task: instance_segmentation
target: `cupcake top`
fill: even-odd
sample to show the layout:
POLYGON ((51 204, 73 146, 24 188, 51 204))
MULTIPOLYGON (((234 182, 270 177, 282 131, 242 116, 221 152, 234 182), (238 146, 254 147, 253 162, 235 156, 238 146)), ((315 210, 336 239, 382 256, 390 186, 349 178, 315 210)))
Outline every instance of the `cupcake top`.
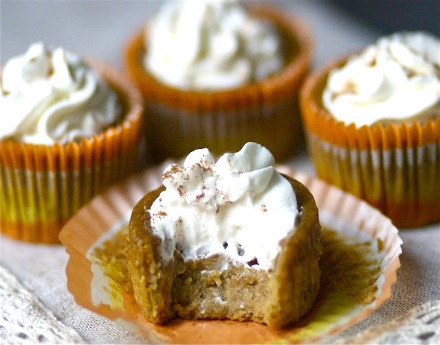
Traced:
POLYGON ((79 57, 59 47, 51 50, 42 43, 38 42, 31 45, 25 54, 13 58, 6 63, 3 69, 0 82, 1 91, 0 96, 0 139, 12 138, 26 143, 50 145, 57 143, 63 144, 96 134, 115 122, 121 113, 121 107, 116 94, 99 76, 96 72, 79 57))
POLYGON ((322 98, 324 105, 333 117, 348 124, 352 123, 359 127, 380 122, 397 122, 407 120, 423 120, 439 114, 440 110, 440 40, 432 35, 421 32, 403 32, 380 38, 375 44, 368 47, 358 55, 352 57, 341 67, 330 72, 322 98))
POLYGON ((280 70, 283 65, 283 56, 281 46, 281 40, 275 28, 269 23, 250 16, 240 2, 236 0, 185 0, 166 3, 161 10, 150 27, 146 27, 145 44, 147 50, 144 60, 144 68, 157 79, 167 85, 181 89, 202 90, 222 90, 236 88, 264 78, 280 70))
POLYGON ((294 230, 298 213, 296 196, 290 183, 274 169, 274 157, 267 149, 257 143, 247 143, 238 153, 227 153, 220 157, 216 163, 210 152, 206 149, 195 150, 188 155, 183 165, 172 164, 163 172, 162 181, 166 188, 153 203, 150 209, 151 225, 152 233, 161 239, 161 251, 164 260, 172 260, 175 248, 179 251, 185 260, 209 257, 222 254, 236 262, 249 265, 254 268, 268 270, 272 268, 280 249, 280 241, 294 230))

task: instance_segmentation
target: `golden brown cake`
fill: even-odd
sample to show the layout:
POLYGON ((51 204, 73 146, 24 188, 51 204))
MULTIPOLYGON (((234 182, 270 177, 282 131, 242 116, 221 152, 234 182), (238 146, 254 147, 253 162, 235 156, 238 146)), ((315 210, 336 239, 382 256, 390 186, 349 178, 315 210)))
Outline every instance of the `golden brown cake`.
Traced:
MULTIPOLYGON (((151 217, 154 202, 165 198, 165 187, 161 187, 145 195, 134 208, 131 216, 126 249, 135 298, 142 315, 150 322, 161 324, 178 317, 186 319, 225 319, 260 322, 274 328, 281 328, 299 320, 311 307, 317 295, 320 284, 319 258, 321 253, 320 230, 317 207, 311 194, 301 183, 288 177, 279 175, 281 179, 286 179, 288 188, 292 188, 296 196, 298 216, 290 225, 291 229, 278 243, 279 247, 272 266, 264 270, 262 259, 256 257, 239 262, 224 252, 190 258, 186 257, 185 250, 179 242, 171 254, 171 258, 163 251, 163 247, 169 245, 170 239, 160 237, 154 229, 151 217)), ((222 243, 224 248, 233 246, 234 241, 232 239, 222 243)), ((250 245, 243 245, 242 250, 250 250, 250 245)), ((265 205, 267 213, 273 205, 265 205)), ((160 211, 154 216, 164 215, 165 211, 160 211)), ((267 227, 266 234, 275 231, 267 227)), ((216 234, 212 234, 207 238, 214 238, 216 234)), ((257 233, 255 228, 255 236, 263 236, 257 233)))
MULTIPOLYGON (((439 62, 431 61, 427 58, 418 59, 418 49, 428 49, 429 43, 437 39, 418 33, 402 33, 381 39, 378 43, 367 48, 362 54, 364 61, 370 62, 361 66, 357 53, 331 63, 314 72, 306 81, 301 91, 300 100, 303 122, 307 136, 309 150, 318 176, 322 179, 365 200, 388 216, 396 226, 405 228, 418 227, 440 220, 440 85, 439 62), (398 49, 389 49, 391 57, 385 58, 386 51, 383 47, 390 44, 399 47, 402 54, 412 50, 404 46, 412 40, 417 43, 426 40, 424 48, 416 48, 406 55, 408 65, 400 68, 398 49), (327 101, 342 111, 339 119, 324 103, 323 97, 329 84, 335 89, 342 87, 338 92, 328 93, 327 101), (378 73, 379 65, 387 60, 390 66, 378 73), (330 81, 330 76, 337 71, 347 71, 339 74, 330 81), (335 104, 341 95, 348 101, 335 104), (416 65, 423 60, 424 68, 416 65), (388 110, 383 109, 380 103, 386 104, 388 110), (352 71, 359 69, 357 73, 349 72, 349 67, 352 71), (368 60, 375 55, 377 60, 368 60)), ((433 44, 440 47, 440 40, 433 44)))
MULTIPOLYGON (((78 209, 103 190, 138 170, 138 148, 140 142, 143 106, 141 96, 132 83, 111 67, 96 61, 91 61, 86 64, 72 58, 87 75, 82 83, 73 66, 70 70, 71 81, 64 75, 68 83, 80 85, 78 91, 72 86, 69 92, 83 92, 81 97, 76 96, 71 98, 72 102, 80 98, 81 105, 71 104, 69 100, 62 100, 61 93, 48 101, 43 97, 39 106, 46 111, 46 115, 37 114, 38 110, 30 113, 35 117, 40 116, 39 120, 50 117, 44 127, 47 131, 42 131, 40 125, 33 127, 33 123, 15 109, 20 109, 13 98, 9 104, 6 98, 0 141, 0 231, 6 236, 29 242, 52 243, 59 243, 58 234, 64 224, 78 209), (118 111, 117 116, 94 133, 78 136, 78 132, 90 130, 93 126, 90 117, 82 122, 81 127, 69 126, 86 113, 88 117, 96 110, 101 99, 105 102, 105 92, 93 94, 88 102, 83 101, 86 86, 91 85, 91 71, 95 71, 115 96, 115 106, 118 111), (3 122, 23 116, 22 123, 13 130, 6 132, 11 122, 3 122), (70 122, 70 107, 75 119, 70 122), (87 104, 92 104, 95 108, 89 109, 87 104), (67 130, 60 130, 65 123, 67 130), (46 104, 48 111, 41 104, 46 104)), ((38 43, 31 46, 25 55, 18 57, 19 61, 31 58, 26 64, 51 55, 45 46, 38 43)), ((42 83, 52 83, 51 76, 57 75, 57 71, 47 74, 43 68, 30 69, 42 83)), ((60 47, 52 54, 58 58, 57 69, 70 53, 64 53, 60 47)), ((6 90, 8 80, 18 80, 16 78, 3 75, 2 93, 6 97, 14 92, 6 90)), ((50 60, 42 60, 41 65, 51 66, 50 60)))
POLYGON ((272 6, 248 6, 250 16, 272 23, 279 33, 282 45, 283 65, 278 72, 257 81, 250 82, 242 86, 219 90, 203 89, 185 89, 169 85, 159 80, 146 70, 143 61, 147 52, 145 30, 141 30, 130 39, 123 54, 127 72, 143 94, 148 115, 146 125, 150 155, 156 162, 170 157, 179 158, 191 150, 206 146, 216 154, 229 151, 235 151, 248 141, 258 142, 268 147, 278 160, 284 159, 291 156, 299 145, 302 132, 297 98, 299 87, 307 72, 312 56, 312 38, 307 28, 297 19, 272 6))

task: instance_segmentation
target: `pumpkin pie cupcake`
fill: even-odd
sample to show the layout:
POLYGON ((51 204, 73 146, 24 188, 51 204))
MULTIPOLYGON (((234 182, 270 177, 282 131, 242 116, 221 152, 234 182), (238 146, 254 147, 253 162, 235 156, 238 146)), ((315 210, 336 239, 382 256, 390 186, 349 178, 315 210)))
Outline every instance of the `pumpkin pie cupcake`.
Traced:
POLYGON ((58 243, 58 234, 65 222, 83 205, 98 193, 137 170, 137 158, 140 139, 143 104, 141 95, 131 83, 110 67, 95 61, 87 61, 60 47, 51 49, 39 42, 31 45, 25 53, 9 60, 2 68, 0 103, 0 229, 4 235, 24 241, 46 243, 58 243))
POLYGON ((131 38, 125 49, 124 58, 127 71, 141 91, 145 99, 149 150, 153 159, 159 161, 169 157, 179 158, 196 148, 207 147, 216 155, 228 151, 237 151, 248 141, 258 142, 266 146, 278 160, 292 156, 300 141, 301 129, 297 98, 299 87, 308 70, 312 55, 312 38, 307 28, 298 20, 271 6, 243 6, 239 1, 179 1, 167 3, 155 18, 131 38))
POLYGON ((301 91, 300 104, 310 152, 319 177, 365 200, 382 211, 399 227, 417 227, 440 221, 440 39, 424 32, 400 32, 380 39, 360 53, 353 54, 318 70, 308 78, 301 91))
POLYGON ((129 233, 126 250, 135 298, 141 313, 150 322, 161 324, 178 317, 185 319, 226 319, 264 323, 273 328, 282 328, 299 320, 312 306, 319 290, 320 282, 319 258, 321 253, 320 228, 316 204, 308 189, 299 182, 277 172, 274 168, 274 157, 267 149, 257 143, 247 143, 239 152, 223 154, 216 162, 208 149, 194 150, 185 160, 183 166, 172 164, 162 174, 163 186, 145 195, 134 208, 129 224, 129 233))

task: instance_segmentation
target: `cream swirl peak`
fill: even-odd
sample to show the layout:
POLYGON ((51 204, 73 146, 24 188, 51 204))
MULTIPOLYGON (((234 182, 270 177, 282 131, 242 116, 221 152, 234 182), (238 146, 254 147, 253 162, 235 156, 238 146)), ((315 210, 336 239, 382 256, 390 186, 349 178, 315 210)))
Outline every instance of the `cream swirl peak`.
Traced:
POLYGON ((215 164, 212 154, 206 149, 196 150, 189 154, 182 166, 174 164, 169 166, 162 175, 162 181, 166 188, 154 202, 150 209, 152 233, 162 240, 162 254, 165 259, 171 260, 175 249, 180 251, 185 260, 201 258, 222 254, 239 263, 247 264, 252 267, 267 270, 272 268, 280 249, 280 241, 288 234, 295 230, 295 224, 298 213, 296 196, 290 183, 274 169, 274 158, 267 149, 257 143, 247 143, 239 152, 223 154, 215 164))
POLYGON ((1 88, 0 101, 0 139, 11 137, 26 143, 52 145, 57 142, 62 144, 98 133, 111 124, 117 119, 121 111, 116 93, 111 90, 92 68, 87 65, 77 56, 61 48, 49 49, 39 42, 31 45, 25 54, 13 58, 6 63, 3 69, 0 84, 1 88))
POLYGON ((161 10, 151 26, 147 26, 145 44, 147 51, 144 60, 144 66, 152 75, 165 84, 182 89, 222 90, 239 87, 264 78, 280 70, 283 64, 283 58, 280 39, 276 29, 269 23, 250 16, 238 0, 186 0, 167 3, 161 10))
POLYGON ((337 119, 349 123, 353 123, 358 127, 365 125, 371 125, 378 122, 387 122, 417 119, 423 120, 440 112, 440 39, 422 32, 401 32, 379 39, 376 44, 368 47, 359 55, 351 57, 344 66, 331 72, 329 75, 326 87, 323 93, 323 102, 328 111, 337 119))

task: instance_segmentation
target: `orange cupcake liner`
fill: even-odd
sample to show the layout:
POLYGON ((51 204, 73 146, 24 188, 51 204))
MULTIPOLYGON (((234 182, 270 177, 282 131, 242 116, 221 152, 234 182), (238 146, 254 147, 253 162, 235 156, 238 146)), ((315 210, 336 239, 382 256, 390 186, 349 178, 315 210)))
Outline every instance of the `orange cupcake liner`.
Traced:
POLYGON ((212 92, 180 90, 163 84, 157 81, 144 69, 142 60, 145 52, 144 37, 144 29, 140 30, 127 44, 124 54, 126 69, 144 96, 148 118, 147 133, 152 158, 158 161, 171 157, 178 158, 196 148, 207 147, 216 154, 238 150, 245 142, 252 141, 258 142, 268 147, 278 160, 292 156, 302 138, 301 125, 297 97, 300 85, 308 70, 312 55, 312 38, 304 24, 294 18, 285 16, 278 10, 267 7, 250 7, 254 15, 268 20, 278 27, 283 36, 286 63, 283 71, 261 81, 233 90, 212 92))
POLYGON ((383 125, 379 123, 374 125, 357 128, 352 124, 348 125, 334 119, 325 109, 320 99, 330 70, 340 65, 346 59, 342 59, 319 70, 309 77, 301 91, 300 98, 301 111, 309 148, 317 173, 320 178, 360 197, 381 210, 399 227, 419 227, 440 220, 440 115, 423 123, 417 122, 383 125))
POLYGON ((7 236, 24 241, 46 243, 59 243, 58 235, 63 225, 75 212, 95 195, 138 170, 138 154, 141 131, 142 111, 142 100, 137 90, 123 77, 108 67, 93 62, 91 63, 118 94, 123 104, 124 117, 121 122, 99 134, 83 139, 79 142, 72 142, 65 145, 56 144, 51 146, 27 144, 11 140, 0 141, 0 231, 7 236))
MULTIPOLYGON (((336 290, 327 295, 332 290, 331 286, 321 285, 321 295, 311 310, 298 324, 284 330, 275 330, 255 322, 240 322, 225 320, 179 320, 163 325, 154 325, 143 318, 129 289, 118 289, 118 283, 100 268, 100 261, 94 254, 96 248, 101 248, 105 242, 111 241, 122 227, 127 225, 133 207, 145 193, 160 186, 161 167, 153 167, 100 195, 77 213, 65 226, 60 235, 69 257, 66 269, 68 288, 79 305, 137 331, 150 343, 200 343, 246 344, 267 343, 306 343, 323 340, 329 336, 334 335, 368 316, 378 309, 392 294, 392 286, 396 281, 402 242, 395 227, 390 220, 369 205, 350 195, 313 177, 294 171, 285 166, 278 166, 277 170, 297 179, 307 187, 313 195, 319 210, 322 228, 332 229, 342 241, 354 244, 359 243, 355 252, 371 248, 376 258, 366 254, 366 261, 371 270, 368 278, 369 300, 343 307, 341 299, 350 299, 336 290)), ((342 246, 327 254, 346 261, 342 246)), ((352 284, 349 284, 349 294, 357 294, 352 284)), ((327 266, 322 268, 324 276, 329 276, 332 272, 324 272, 327 266)), ((334 272, 345 277, 349 272, 334 272)))

